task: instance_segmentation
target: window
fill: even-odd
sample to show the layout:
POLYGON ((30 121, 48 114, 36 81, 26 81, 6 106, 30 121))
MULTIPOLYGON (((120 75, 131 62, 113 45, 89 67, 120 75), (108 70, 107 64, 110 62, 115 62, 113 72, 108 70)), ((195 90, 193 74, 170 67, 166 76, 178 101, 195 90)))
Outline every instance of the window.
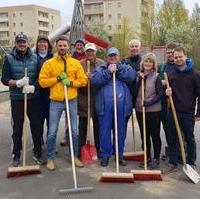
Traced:
POLYGON ((110 13, 108 16, 108 19, 111 19, 112 17, 112 15, 110 13))
POLYGON ((14 19, 16 15, 14 14, 16 13, 13 13, 13 17, 14 19))
POLYGON ((110 24, 108 27, 109 30, 112 30, 112 26, 110 24))
POLYGON ((52 31, 54 29, 54 25, 52 23, 52 31))
POLYGON ((20 26, 23 27, 23 22, 22 23, 21 21, 20 26))
POLYGON ((117 5, 118 8, 121 8, 121 2, 118 2, 117 5))
POLYGON ((16 25, 15 21, 13 24, 13 27, 17 26, 16 25))
POLYGON ((52 21, 54 18, 54 16, 51 16, 52 21))
POLYGON ((13 35, 16 36, 16 32, 13 32, 13 35))
POLYGON ((23 15, 23 13, 20 13, 20 17, 24 16, 23 15))
POLYGON ((121 19, 121 14, 119 12, 117 15, 118 20, 119 19, 121 19))
POLYGON ((112 7, 112 3, 108 3, 108 8, 111 8, 112 7))
POLYGON ((8 13, 0 13, 0 18, 7 18, 8 17, 8 13))
POLYGON ((120 30, 121 29, 121 25, 118 25, 118 29, 120 30))
POLYGON ((88 16, 88 20, 91 21, 91 16, 88 16))

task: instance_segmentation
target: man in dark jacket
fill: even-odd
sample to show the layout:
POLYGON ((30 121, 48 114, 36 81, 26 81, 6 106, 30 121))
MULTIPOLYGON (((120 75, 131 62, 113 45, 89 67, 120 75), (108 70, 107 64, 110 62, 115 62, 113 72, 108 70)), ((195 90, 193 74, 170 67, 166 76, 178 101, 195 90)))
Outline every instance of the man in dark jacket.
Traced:
MULTIPOLYGON (((87 132, 87 128, 88 104, 88 87, 83 87, 78 90, 78 105, 79 125, 79 155, 81 151, 81 147, 86 143, 87 132)), ((103 64, 105 62, 104 61, 98 58, 96 58, 96 51, 97 51, 96 47, 94 43, 87 43, 85 46, 85 50, 86 58, 84 59, 80 62, 84 70, 88 77, 90 76, 90 72, 91 72, 97 67, 103 64), (89 61, 89 72, 87 64, 89 61)), ((99 155, 99 131, 98 118, 94 108, 95 96, 95 89, 94 87, 90 85, 90 116, 93 120, 93 127, 95 146, 97 151, 98 157, 99 155)))
POLYGON ((109 159, 114 152, 114 148, 112 144, 111 137, 111 132, 114 128, 114 119, 113 90, 113 73, 116 72, 116 88, 117 106, 118 128, 118 132, 119 140, 118 138, 119 150, 119 164, 125 167, 126 162, 123 158, 123 154, 126 135, 126 117, 131 114, 132 110, 132 97, 128 88, 127 84, 133 82, 136 77, 136 72, 129 66, 125 64, 121 64, 120 57, 118 49, 113 47, 107 50, 108 59, 106 63, 96 68, 92 73, 90 77, 91 83, 97 88, 95 105, 96 109, 96 113, 98 114, 99 123, 100 145, 101 166, 107 166, 109 163, 109 159))
MULTIPOLYGON (((175 70, 174 57, 174 50, 176 47, 176 43, 171 42, 166 45, 166 55, 167 61, 165 64, 161 64, 158 69, 158 72, 163 84, 163 86, 165 86, 164 73, 165 72, 168 74, 173 71, 175 70)), ((169 141, 169 137, 168 133, 169 129, 167 118, 168 110, 169 106, 168 108, 169 103, 168 102, 165 94, 163 94, 161 102, 162 106, 161 115, 161 120, 162 124, 165 134, 167 146, 165 148, 165 155, 162 156, 162 159, 165 160, 168 156, 169 150, 168 145, 169 141)))
MULTIPOLYGON (((196 156, 196 144, 194 134, 195 116, 199 118, 200 116, 200 112, 199 101, 198 104, 196 115, 195 114, 196 100, 200 98, 200 76, 198 72, 193 69, 194 64, 192 60, 187 58, 185 50, 182 46, 177 46, 174 51, 174 57, 175 69, 169 76, 170 89, 166 89, 167 96, 172 95, 174 102, 175 106, 180 127, 183 134, 184 135, 184 139, 186 143, 187 157, 187 163, 191 165, 191 166, 195 166, 196 156)), ((170 172, 174 171, 177 167, 178 163, 179 151, 179 144, 175 126, 171 110, 169 114, 168 113, 170 131, 168 132, 170 137, 169 142, 169 164, 165 171, 166 172, 170 172)))
POLYGON ((27 36, 23 34, 18 34, 15 39, 15 46, 10 54, 6 55, 3 66, 2 75, 2 80, 1 80, 4 85, 9 86, 11 103, 11 110, 13 122, 13 132, 12 136, 13 140, 13 166, 19 166, 20 162, 21 149, 22 145, 22 136, 24 117, 24 93, 28 94, 27 110, 27 114, 30 121, 30 125, 34 146, 34 152, 33 159, 37 161, 37 163, 41 163, 40 159, 41 155, 41 135, 42 131, 41 120, 41 110, 39 98, 39 92, 37 80, 38 78, 38 65, 37 56, 31 52, 28 46, 28 40, 27 36), (27 68, 27 78, 25 75, 25 68, 27 68))

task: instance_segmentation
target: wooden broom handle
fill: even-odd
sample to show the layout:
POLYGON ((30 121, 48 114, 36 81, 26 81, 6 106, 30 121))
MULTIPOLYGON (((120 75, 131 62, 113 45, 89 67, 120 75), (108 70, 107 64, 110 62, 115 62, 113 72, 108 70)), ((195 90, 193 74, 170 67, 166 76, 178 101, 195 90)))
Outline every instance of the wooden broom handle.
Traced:
MULTIPOLYGON (((144 147, 143 145, 144 149, 144 170, 147 170, 147 153, 146 138, 146 122, 145 109, 144 105, 143 103, 142 109, 143 126, 143 143, 144 147)), ((144 104, 145 94, 144 79, 143 77, 141 81, 142 98, 142 104, 143 102, 144 104)))
MULTIPOLYGON (((90 117, 91 113, 90 106, 90 81, 88 77, 88 83, 87 90, 88 94, 87 98, 88 96, 87 105, 88 109, 87 120, 87 138, 89 139, 86 139, 90 142, 91 133, 90 126, 90 117)), ((87 60, 87 72, 90 73, 90 62, 91 61, 87 60)))
MULTIPOLYGON (((23 156, 22 165, 25 166, 26 166, 26 156, 27 140, 27 132, 28 128, 27 121, 28 123, 27 118, 27 95, 28 94, 24 93, 24 116, 23 131, 23 148, 22 146, 23 156)), ((25 76, 26 78, 27 76, 27 67, 26 67, 24 72, 25 76)))
POLYGON ((132 129, 133 141, 133 147, 134 153, 136 151, 136 147, 135 138, 135 132, 134 119, 134 111, 131 116, 132 129))
MULTIPOLYGON (((186 164, 186 158, 184 146, 183 140, 179 124, 175 108, 172 96, 171 94, 169 97, 169 99, 171 107, 174 120, 177 133, 180 145, 182 158, 183 163, 186 164)), ((167 74, 165 71, 164 76, 166 82, 167 88, 171 88, 170 87, 167 74)))

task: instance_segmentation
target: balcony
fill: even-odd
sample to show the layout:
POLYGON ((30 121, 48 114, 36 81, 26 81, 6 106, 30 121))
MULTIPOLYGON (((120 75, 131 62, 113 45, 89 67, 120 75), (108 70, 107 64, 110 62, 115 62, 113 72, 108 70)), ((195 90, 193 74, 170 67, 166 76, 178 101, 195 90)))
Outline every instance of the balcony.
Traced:
POLYGON ((3 31, 9 31, 9 27, 7 26, 0 26, 0 32, 3 31))
POLYGON ((38 16, 38 21, 49 22, 49 18, 41 16, 38 16))
POLYGON ((0 14, 0 22, 8 22, 9 20, 9 18, 7 17, 2 17, 0 14))
POLYGON ((94 8, 86 9, 85 7, 84 11, 84 15, 89 15, 93 14, 91 15, 103 14, 104 12, 103 7, 99 7, 101 8, 94 8))
POLYGON ((39 30, 44 31, 49 31, 49 28, 44 26, 39 26, 39 30))

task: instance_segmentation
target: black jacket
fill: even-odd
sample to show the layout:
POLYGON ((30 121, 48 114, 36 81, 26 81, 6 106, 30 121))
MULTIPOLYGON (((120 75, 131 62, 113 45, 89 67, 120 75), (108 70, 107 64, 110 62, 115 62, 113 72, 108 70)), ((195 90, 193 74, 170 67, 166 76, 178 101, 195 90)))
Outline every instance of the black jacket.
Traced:
MULTIPOLYGON (((172 96, 174 101, 175 107, 177 112, 190 114, 194 115, 195 113, 196 101, 200 99, 200 73, 196 71, 192 68, 193 64, 192 62, 191 64, 191 60, 187 60, 187 67, 184 71, 180 71, 177 67, 173 72, 169 73, 169 80, 170 86, 172 89, 172 96)), ((200 108, 198 104, 196 116, 200 117, 200 108)))

